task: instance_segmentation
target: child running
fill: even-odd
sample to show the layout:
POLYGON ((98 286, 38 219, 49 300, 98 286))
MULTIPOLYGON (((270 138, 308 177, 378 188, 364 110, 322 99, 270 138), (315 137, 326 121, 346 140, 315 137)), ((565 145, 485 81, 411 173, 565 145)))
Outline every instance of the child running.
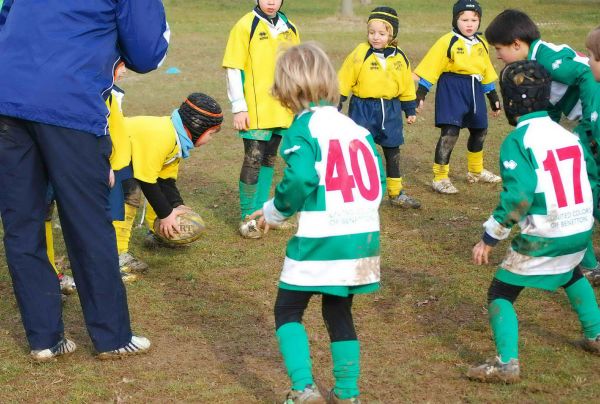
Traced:
POLYGON ((519 381, 520 373, 518 351, 518 320, 513 305, 523 288, 529 287, 553 291, 561 287, 565 289, 573 310, 577 313, 585 336, 581 344, 584 349, 600 355, 600 311, 592 288, 577 266, 584 255, 597 211, 592 190, 596 193, 598 176, 586 174, 586 164, 596 165, 584 148, 579 138, 556 123, 549 116, 547 110, 550 105, 550 76, 542 65, 534 61, 519 61, 506 66, 501 75, 500 83, 505 111, 509 123, 516 127, 503 142, 500 152, 500 167, 504 188, 498 205, 491 216, 484 224, 485 231, 481 240, 473 249, 473 260, 478 265, 487 264, 490 251, 501 240, 508 238, 514 225, 518 224, 521 231, 513 240, 510 248, 494 277, 488 291, 488 313, 498 355, 495 360, 470 369, 467 374, 469 378, 482 381, 498 381, 510 383, 519 381))
MULTIPOLYGON (((592 152, 592 144, 590 103, 597 93, 597 86, 585 56, 576 52, 567 45, 557 45, 543 41, 536 25, 526 13, 518 10, 510 9, 504 11, 494 18, 486 30, 485 35, 490 44, 496 49, 497 57, 505 63, 510 63, 520 60, 536 60, 547 70, 552 79, 550 106, 548 110, 550 117, 558 123, 562 115, 571 120, 579 122, 573 131, 578 135, 587 151, 592 152)), ((580 266, 588 278, 600 277, 600 264, 595 255, 591 236, 588 247, 580 266)))
POLYGON ((433 169, 434 178, 432 184, 434 191, 443 194, 457 194, 458 190, 449 179, 450 157, 458 138, 461 128, 468 128, 469 132, 467 160, 468 170, 466 178, 468 183, 496 183, 501 181, 500 177, 485 169, 483 163, 483 145, 487 133, 488 121, 484 95, 487 95, 494 117, 499 116, 500 104, 495 87, 496 73, 490 59, 488 46, 478 32, 482 15, 482 8, 476 0, 458 0, 453 7, 453 30, 443 36, 435 43, 415 70, 415 74, 419 77, 419 85, 416 93, 418 109, 422 108, 425 96, 437 81, 437 89, 435 103, 435 126, 441 129, 441 135, 436 146, 433 169))
POLYGON ((399 19, 395 9, 388 7, 377 7, 369 15, 367 26, 367 41, 358 45, 346 59, 338 74, 342 103, 352 93, 348 114, 351 119, 368 130, 374 136, 374 141, 382 147, 386 163, 387 189, 389 200, 392 205, 407 208, 420 208, 421 202, 408 195, 403 188, 403 179, 400 167, 400 145, 404 144, 402 113, 404 109, 408 125, 416 122, 416 101, 415 88, 408 58, 397 46, 397 37, 399 26, 399 19))
POLYGON ((260 207, 269 197, 277 151, 284 131, 292 122, 292 114, 278 103, 272 96, 269 91, 272 86, 277 53, 285 46, 291 46, 300 42, 297 29, 280 10, 283 0, 257 0, 255 9, 243 16, 235 25, 230 33, 222 65, 227 71, 228 96, 231 102, 234 119, 233 125, 243 140, 245 154, 239 180, 239 195, 241 219, 239 230, 241 237, 255 239, 261 237, 262 233, 256 226, 255 221, 249 221, 245 217, 260 207))
POLYGON ((274 198, 265 203, 262 210, 252 213, 251 219, 259 218, 258 226, 268 231, 269 226, 281 224, 300 211, 297 233, 289 241, 275 305, 276 334, 291 383, 291 389, 285 403, 326 403, 313 380, 308 337, 302 322, 303 314, 312 296, 322 294, 322 313, 330 336, 335 386, 329 393, 328 402, 360 403, 358 388, 360 349, 352 317, 352 303, 354 294, 368 293, 379 289, 380 271, 380 234, 378 209, 385 189, 385 178, 382 164, 372 137, 369 132, 338 112, 339 92, 336 73, 325 53, 315 44, 310 43, 290 48, 277 61, 273 93, 282 104, 294 112, 296 116, 283 141, 281 154, 287 165, 281 182, 277 185, 274 198))

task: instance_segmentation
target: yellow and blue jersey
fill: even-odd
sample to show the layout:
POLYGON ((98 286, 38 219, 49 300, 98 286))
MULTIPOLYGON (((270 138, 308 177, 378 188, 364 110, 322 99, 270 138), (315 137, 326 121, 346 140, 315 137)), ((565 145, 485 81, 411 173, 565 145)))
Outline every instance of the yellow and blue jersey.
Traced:
POLYGON ((409 60, 401 50, 395 47, 387 47, 382 51, 386 62, 384 67, 369 44, 365 42, 360 44, 348 55, 338 73, 340 88, 340 94, 347 97, 351 93, 360 98, 381 98, 390 100, 397 98, 401 101, 411 101, 416 99, 414 82, 412 76, 409 60))
POLYGON ((463 75, 469 75, 478 76, 483 86, 493 83, 498 77, 490 59, 489 52, 489 46, 484 39, 476 35, 474 39, 470 40, 454 32, 450 32, 438 39, 419 64, 414 72, 421 78, 434 85, 443 73, 453 73, 463 75))
POLYGON ((270 93, 274 80, 275 65, 278 53, 286 48, 300 43, 300 38, 296 28, 283 14, 279 12, 279 22, 273 31, 270 26, 253 11, 241 18, 231 30, 222 63, 222 67, 241 70, 243 74, 244 95, 248 108, 250 123, 249 129, 288 128, 292 121, 294 115, 279 103, 270 93))
POLYGON ((144 116, 125 118, 126 128, 131 138, 132 164, 135 178, 147 183, 156 183, 158 178, 167 179, 177 179, 179 164, 181 160, 181 148, 178 142, 176 131, 170 116, 159 117, 144 116))
POLYGON ((109 97, 106 102, 110 113, 108 121, 109 132, 112 144, 112 152, 109 159, 111 168, 116 171, 128 166, 131 161, 131 144, 128 133, 125 129, 125 119, 122 112, 122 100, 124 93, 118 87, 114 86, 109 97))

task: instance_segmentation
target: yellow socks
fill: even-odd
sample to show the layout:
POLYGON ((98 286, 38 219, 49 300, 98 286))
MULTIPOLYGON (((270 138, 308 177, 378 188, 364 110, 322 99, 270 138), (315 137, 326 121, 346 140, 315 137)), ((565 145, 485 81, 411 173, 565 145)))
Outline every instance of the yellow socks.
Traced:
POLYGON ((434 163, 433 167, 434 181, 440 181, 444 179, 448 179, 449 169, 449 164, 443 165, 438 164, 434 163))
POLYGON ((115 229, 117 243, 118 253, 121 254, 128 251, 129 242, 131 234, 132 227, 137 213, 137 208, 126 203, 124 206, 125 210, 124 221, 113 221, 113 225, 115 229))
POLYGON ((58 275, 60 273, 56 266, 55 261, 55 257, 53 241, 52 224, 52 220, 49 221, 45 221, 45 231, 46 239, 47 253, 49 261, 52 266, 57 274, 58 275))
POLYGON ((398 178, 396 178, 386 177, 388 197, 393 198, 399 195, 403 188, 402 181, 402 177, 398 178))
POLYGON ((467 154, 468 172, 475 174, 480 174, 483 170, 483 151, 475 152, 469 152, 468 150, 467 154))

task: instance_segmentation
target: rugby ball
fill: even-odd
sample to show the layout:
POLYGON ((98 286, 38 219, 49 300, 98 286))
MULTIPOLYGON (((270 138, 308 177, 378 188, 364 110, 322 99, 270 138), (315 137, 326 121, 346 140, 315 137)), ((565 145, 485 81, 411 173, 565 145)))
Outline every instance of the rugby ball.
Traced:
POLYGON ((172 238, 167 238, 160 233, 159 229, 160 219, 156 218, 153 225, 153 229, 156 237, 163 243, 171 245, 182 245, 191 243, 199 239, 205 228, 204 222, 200 215, 192 211, 189 211, 177 216, 177 227, 179 232, 172 238))

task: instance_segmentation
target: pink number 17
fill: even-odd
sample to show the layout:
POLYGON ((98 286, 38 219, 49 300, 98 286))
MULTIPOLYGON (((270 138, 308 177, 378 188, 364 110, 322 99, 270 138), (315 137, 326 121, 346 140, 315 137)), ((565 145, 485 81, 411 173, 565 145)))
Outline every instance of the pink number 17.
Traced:
POLYGON ((543 161, 544 170, 550 172, 559 208, 566 207, 568 203, 561 175, 554 152, 560 161, 571 159, 573 160, 572 178, 573 184, 575 204, 579 204, 583 202, 583 195, 581 185, 581 149, 577 146, 570 146, 554 150, 548 150, 546 159, 543 161))

